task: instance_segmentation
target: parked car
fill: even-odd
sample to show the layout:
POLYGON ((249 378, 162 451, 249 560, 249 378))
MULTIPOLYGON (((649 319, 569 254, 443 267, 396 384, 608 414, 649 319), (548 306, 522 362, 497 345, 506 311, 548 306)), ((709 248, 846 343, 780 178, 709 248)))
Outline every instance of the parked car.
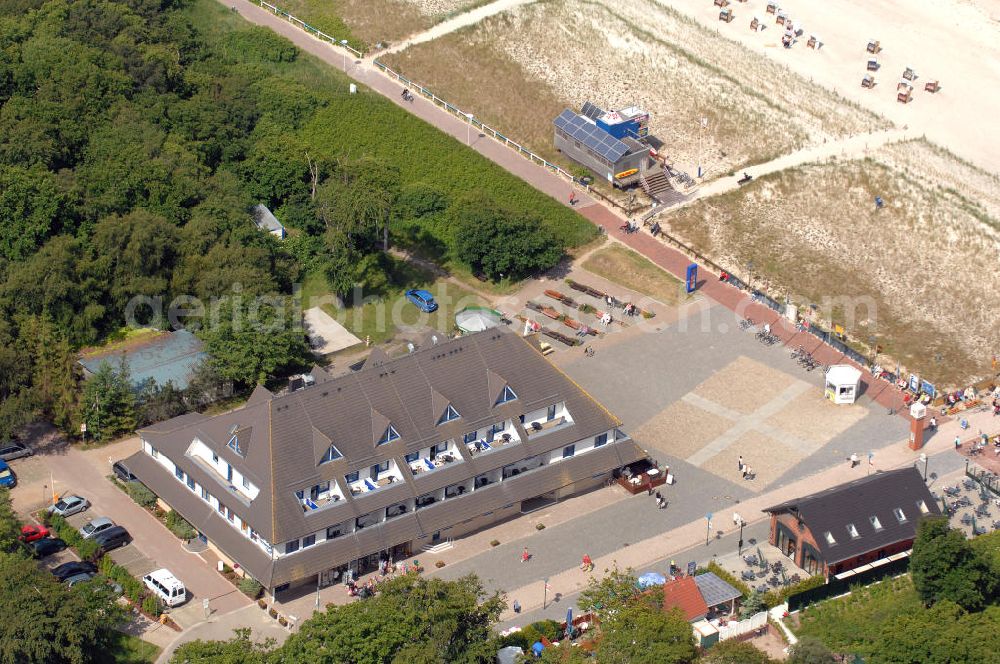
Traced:
POLYGON ((8 461, 34 455, 34 453, 32 449, 23 443, 14 441, 8 441, 0 445, 0 458, 4 461, 8 461))
POLYGON ((116 461, 112 467, 114 475, 120 480, 127 483, 137 481, 138 479, 128 468, 123 461, 116 461))
POLYGON ((57 566, 50 571, 58 580, 62 581, 82 573, 97 574, 97 567, 92 563, 84 561, 71 561, 57 566))
POLYGON ((78 495, 69 495, 62 498, 54 504, 48 507, 47 511, 52 514, 57 514, 61 516, 66 517, 79 513, 89 508, 90 504, 88 500, 78 495))
POLYGON ((183 603, 187 598, 186 589, 182 582, 178 579, 168 570, 164 568, 151 572, 143 577, 143 581, 146 587, 151 591, 168 607, 173 607, 183 603))
POLYGON ((81 535, 84 539, 88 539, 117 525, 110 518, 104 517, 99 517, 90 521, 80 528, 81 535))
POLYGON ((59 538, 43 538, 28 544, 32 557, 37 558, 43 558, 68 548, 66 542, 59 538))
POLYGON ((0 460, 0 486, 10 488, 16 487, 17 482, 16 476, 5 461, 0 460))
POLYGON ((105 553, 111 550, 116 549, 129 544, 132 540, 131 536, 124 527, 115 525, 94 536, 92 539, 98 546, 101 553, 105 553))
POLYGON ((33 542, 45 538, 49 536, 50 532, 45 526, 41 525, 28 524, 22 527, 19 537, 20 541, 27 543, 33 542))
POLYGON ((420 289, 412 289, 406 291, 405 295, 408 300, 419 308, 422 312, 430 313, 438 309, 438 304, 435 302, 434 297, 430 292, 420 289))

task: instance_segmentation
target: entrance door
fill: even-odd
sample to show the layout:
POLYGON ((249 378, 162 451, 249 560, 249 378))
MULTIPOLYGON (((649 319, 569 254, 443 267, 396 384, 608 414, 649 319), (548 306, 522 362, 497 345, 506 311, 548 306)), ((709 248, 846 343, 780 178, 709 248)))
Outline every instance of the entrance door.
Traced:
POLYGON ((441 540, 441 533, 442 532, 438 531, 431 536, 431 542, 432 544, 436 544, 440 542, 441 540))

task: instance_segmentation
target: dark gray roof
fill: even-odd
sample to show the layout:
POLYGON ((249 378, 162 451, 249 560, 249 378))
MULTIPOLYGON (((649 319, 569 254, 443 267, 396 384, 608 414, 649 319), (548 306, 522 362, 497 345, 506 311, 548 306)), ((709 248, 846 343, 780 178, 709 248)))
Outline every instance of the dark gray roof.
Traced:
POLYGON ((729 602, 740 597, 742 593, 712 572, 707 572, 696 576, 695 575, 694 579, 707 605, 712 607, 729 602))
POLYGON ((592 121, 585 117, 574 113, 571 109, 566 109, 553 121, 554 125, 601 156, 612 163, 616 163, 621 157, 630 152, 629 146, 599 127, 592 121))
POLYGON ((219 497, 232 494, 214 475, 183 455, 195 436, 261 489, 257 497, 248 506, 234 500, 231 509, 270 542, 281 543, 457 481, 448 468, 413 479, 402 456, 444 440, 455 439, 472 430, 565 400, 574 424, 531 439, 521 430, 521 444, 472 458, 461 444, 456 447, 464 457, 462 479, 484 473, 525 457, 540 454, 617 427, 621 423, 539 353, 536 346, 506 328, 497 328, 445 342, 290 393, 276 397, 259 389, 243 408, 166 431, 152 428, 141 431, 144 438, 206 486, 219 486, 219 497), (305 515, 294 494, 324 480, 342 483, 344 474, 394 457, 406 481, 398 486, 355 497, 350 496, 336 505, 305 515), (446 398, 461 416, 458 420, 438 425, 441 413, 434 411, 446 398), (400 439, 377 447, 374 441, 384 433, 387 421, 400 433, 400 439), (504 385, 508 383, 519 397, 509 404, 493 405, 504 385), (344 458, 319 466, 319 459, 332 441, 344 458), (226 445, 233 427, 238 427, 242 456, 226 445))
POLYGON ((937 503, 916 468, 906 468, 878 473, 816 493, 782 503, 762 510, 774 514, 789 513, 797 516, 811 532, 820 549, 820 553, 828 564, 837 562, 902 541, 915 538, 917 525, 922 517, 941 514, 937 503), (905 520, 901 522, 894 513, 896 509, 901 510, 905 520), (849 529, 851 524, 857 530, 857 537, 853 537, 849 529), (878 530, 872 522, 874 516, 882 527, 878 530), (835 541, 831 545, 825 534, 830 533, 835 541), (928 511, 926 515, 919 510, 921 502, 928 511))

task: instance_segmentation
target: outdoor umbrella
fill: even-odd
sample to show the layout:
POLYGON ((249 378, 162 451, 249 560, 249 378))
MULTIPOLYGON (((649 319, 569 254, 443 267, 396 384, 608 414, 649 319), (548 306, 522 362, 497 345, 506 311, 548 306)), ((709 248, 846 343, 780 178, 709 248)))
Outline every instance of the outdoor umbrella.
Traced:
POLYGON ((490 328, 497 327, 501 321, 501 317, 500 313, 487 307, 473 306, 469 306, 458 312, 455 317, 456 326, 464 333, 470 333, 482 331, 490 328))
POLYGON ((540 657, 545 647, 540 641, 536 641, 532 647, 532 651, 536 657, 540 657))
POLYGON ((665 576, 656 572, 649 571, 638 577, 638 584, 639 588, 643 589, 659 585, 663 585, 666 581, 665 576))

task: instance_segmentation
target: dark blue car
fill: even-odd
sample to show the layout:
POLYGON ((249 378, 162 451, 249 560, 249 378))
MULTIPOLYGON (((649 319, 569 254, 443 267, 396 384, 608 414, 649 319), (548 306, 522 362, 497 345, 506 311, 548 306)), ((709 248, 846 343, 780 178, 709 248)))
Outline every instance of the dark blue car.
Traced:
POLYGON ((430 313, 438 309, 438 305, 435 301, 433 295, 428 291, 420 289, 412 289, 405 292, 407 299, 419 308, 422 312, 430 313))

